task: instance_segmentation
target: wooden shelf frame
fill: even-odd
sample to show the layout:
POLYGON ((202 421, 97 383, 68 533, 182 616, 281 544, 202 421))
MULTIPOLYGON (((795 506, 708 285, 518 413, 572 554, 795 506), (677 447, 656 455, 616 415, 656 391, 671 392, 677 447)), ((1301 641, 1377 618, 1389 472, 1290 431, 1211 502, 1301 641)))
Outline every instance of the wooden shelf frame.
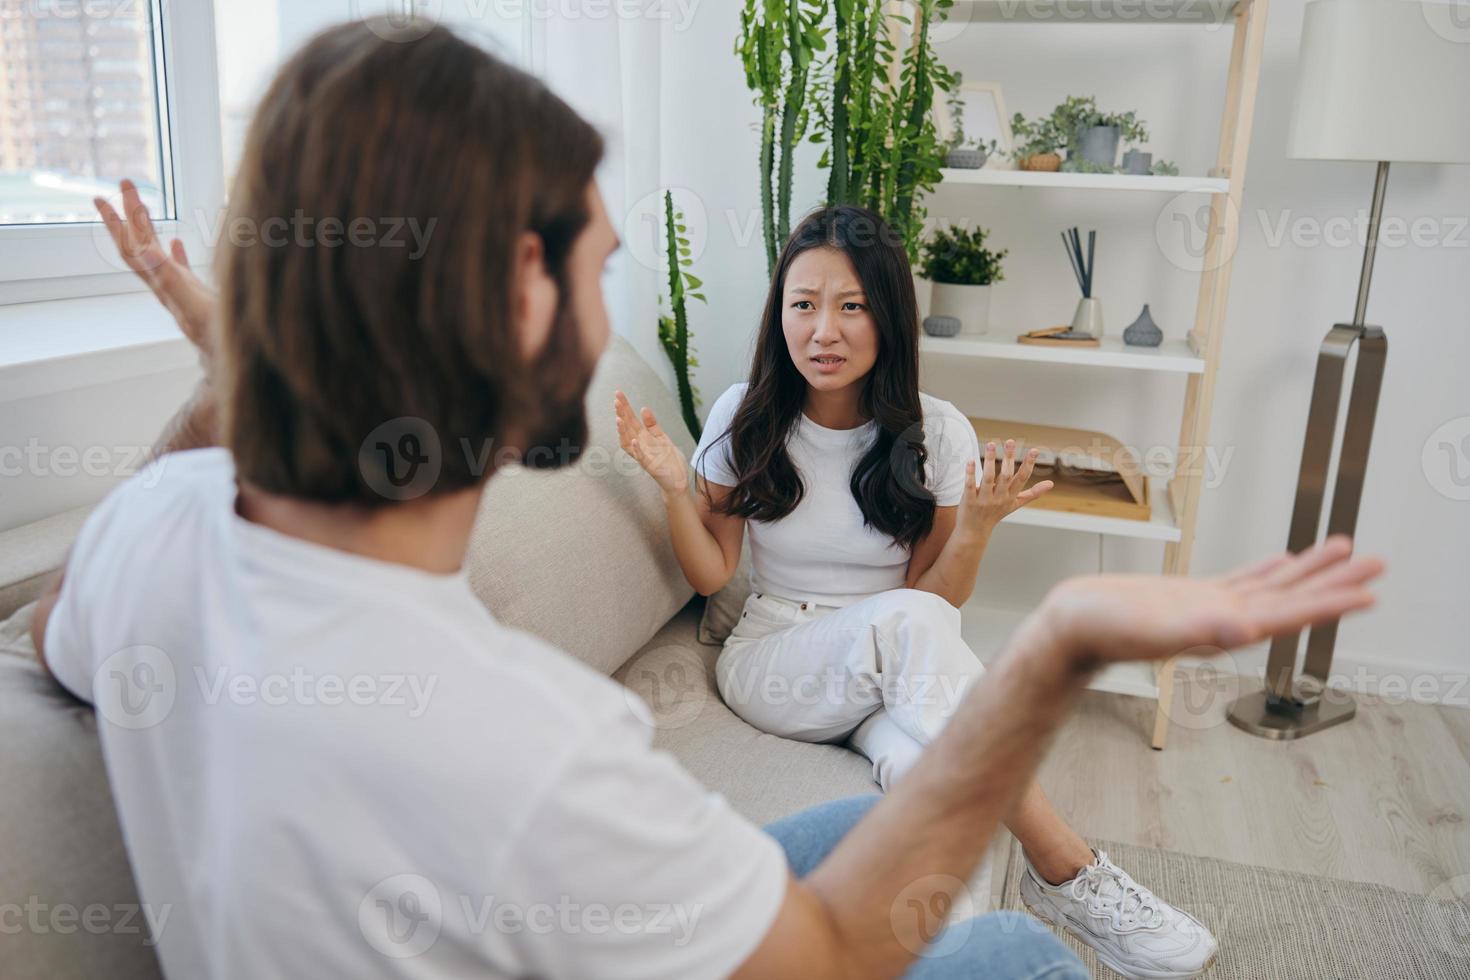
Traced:
MULTIPOLYGON (((1178 538, 1164 544, 1163 570, 1165 574, 1187 575, 1193 551, 1234 255, 1239 238, 1239 226, 1250 139, 1263 56, 1269 0, 1166 0, 1155 16, 1126 18, 1120 15, 1141 5, 1142 0, 956 0, 949 17, 979 23, 1229 24, 1232 40, 1215 164, 1208 178, 1172 178, 1188 186, 1153 184, 1167 178, 1139 177, 1118 181, 1119 175, 1046 174, 1019 178, 1016 171, 974 171, 959 179, 946 170, 945 181, 970 186, 998 185, 1111 190, 1196 190, 1209 194, 1209 215, 1195 318, 1184 344, 1197 363, 1187 370, 1175 472, 1161 497, 1178 538), (1201 8, 1220 11, 1214 20, 1195 16, 1201 8), (1084 11, 1076 17, 1061 16, 1065 8, 1084 11)), ((925 351, 1058 363, 1083 363, 1081 350, 1044 354, 1000 352, 998 344, 954 342, 950 349, 925 339, 925 351)), ((1177 664, 1171 659, 1157 666, 1153 690, 1158 703, 1150 741, 1155 750, 1166 746, 1177 664)), ((1149 369, 1142 361, 1103 357, 1095 350, 1096 366, 1149 369)), ((1108 688, 1149 695, 1134 679, 1108 688)), ((1073 529, 1106 533, 1090 527, 1073 529)))

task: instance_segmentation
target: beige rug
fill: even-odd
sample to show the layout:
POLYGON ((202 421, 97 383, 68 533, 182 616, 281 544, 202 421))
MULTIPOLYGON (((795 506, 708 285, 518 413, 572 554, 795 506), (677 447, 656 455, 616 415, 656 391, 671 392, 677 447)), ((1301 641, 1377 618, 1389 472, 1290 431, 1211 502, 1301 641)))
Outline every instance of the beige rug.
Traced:
MULTIPOLYGON (((1212 928, 1221 943, 1220 957, 1205 977, 1218 980, 1464 980, 1470 977, 1470 905, 1463 901, 1464 893, 1425 897, 1379 885, 1338 880, 1134 846, 1095 842, 1110 858, 1179 907, 1189 910, 1212 928)), ((1025 867, 1018 844, 1013 844, 1003 889, 1002 908, 1023 909, 1018 892, 1020 871, 1025 867)), ((1096 977, 1112 980, 1118 976, 1098 963, 1090 949, 1066 937, 1096 977)))

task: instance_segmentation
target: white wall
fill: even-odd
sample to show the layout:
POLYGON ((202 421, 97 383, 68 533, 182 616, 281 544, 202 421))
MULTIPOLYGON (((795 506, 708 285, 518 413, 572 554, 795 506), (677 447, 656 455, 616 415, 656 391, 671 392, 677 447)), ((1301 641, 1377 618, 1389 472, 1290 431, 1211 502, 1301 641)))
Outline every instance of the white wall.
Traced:
MULTIPOLYGON (((1470 596, 1470 500, 1451 478, 1449 455, 1432 445, 1427 468, 1420 459, 1431 436, 1449 422, 1456 441, 1470 430, 1470 228, 1470 167, 1399 165, 1391 174, 1385 213, 1398 221, 1429 220, 1431 244, 1381 242, 1367 319, 1386 327, 1391 347, 1358 534, 1359 548, 1388 557, 1379 608, 1343 624, 1337 663, 1436 679, 1438 693, 1470 702, 1462 683, 1470 666, 1465 627, 1455 612, 1470 596)), ((1373 183, 1373 165, 1286 160, 1285 147, 1303 0, 1274 0, 1270 14, 1212 430, 1217 466, 1202 502, 1193 571, 1209 575, 1284 546, 1317 348, 1330 324, 1351 318, 1362 251, 1359 232, 1333 245, 1309 238, 1325 219, 1365 218, 1373 183)), ((757 119, 731 46, 738 26, 735 12, 709 5, 683 31, 666 33, 664 83, 681 96, 664 107, 667 180, 696 191, 709 217, 709 236, 693 270, 706 281, 710 304, 691 313, 706 404, 745 373, 766 279, 758 222, 757 119)), ((1154 156, 1175 160, 1184 174, 1203 173, 1213 164, 1230 46, 1230 31, 1175 26, 973 26, 947 32, 940 55, 970 80, 1001 83, 1010 111, 1041 114, 1069 94, 1093 94, 1105 110, 1136 109, 1151 126, 1154 156)), ((1069 320, 1077 294, 1057 233, 1070 225, 1098 229, 1098 280, 1109 331, 1120 332, 1146 301, 1169 336, 1182 337, 1192 322, 1199 277, 1177 266, 1179 238, 1154 233, 1170 195, 952 186, 939 188, 929 201, 930 217, 990 227, 995 243, 1011 250, 992 310, 993 331, 1010 333, 1069 320)), ((1175 377, 1000 362, 958 365, 929 361, 924 386, 973 414, 1100 428, 1139 448, 1175 445, 1184 381, 1175 377)), ((1161 546, 1030 528, 1002 528, 983 567, 980 587, 1002 601, 1027 601, 1061 575, 1097 568, 1154 571, 1163 557, 1161 546)), ((796 200, 815 204, 825 181, 808 164, 796 200)), ((1446 124, 1469 125, 1461 98, 1426 92, 1442 101, 1446 124)), ((1470 475, 1470 442, 1453 460, 1470 475)))

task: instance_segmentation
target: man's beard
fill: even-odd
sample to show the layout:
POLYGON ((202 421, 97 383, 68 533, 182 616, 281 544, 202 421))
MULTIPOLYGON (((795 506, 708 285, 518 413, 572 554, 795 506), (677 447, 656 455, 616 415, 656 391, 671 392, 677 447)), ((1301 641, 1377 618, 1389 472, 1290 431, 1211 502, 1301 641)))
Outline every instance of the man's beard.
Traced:
POLYGON ((581 333, 571 308, 570 298, 564 290, 545 348, 526 368, 533 390, 530 395, 536 402, 533 424, 529 419, 524 430, 528 434, 521 454, 523 464, 532 469, 551 470, 570 465, 579 459, 588 438, 585 399, 597 362, 588 357, 581 341, 581 333))

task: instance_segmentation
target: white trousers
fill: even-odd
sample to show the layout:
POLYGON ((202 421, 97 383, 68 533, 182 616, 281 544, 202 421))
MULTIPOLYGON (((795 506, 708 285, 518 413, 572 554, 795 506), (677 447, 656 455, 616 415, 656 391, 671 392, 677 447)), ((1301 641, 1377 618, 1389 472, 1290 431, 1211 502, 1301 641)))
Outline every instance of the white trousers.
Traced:
POLYGON ((885 792, 914 765, 922 749, 936 738, 984 667, 960 636, 960 612, 941 597, 923 590, 889 590, 840 608, 754 592, 747 600, 739 620, 723 646, 716 669, 718 687, 726 704, 749 724, 771 734, 810 742, 845 742, 872 762, 875 780, 885 792))

